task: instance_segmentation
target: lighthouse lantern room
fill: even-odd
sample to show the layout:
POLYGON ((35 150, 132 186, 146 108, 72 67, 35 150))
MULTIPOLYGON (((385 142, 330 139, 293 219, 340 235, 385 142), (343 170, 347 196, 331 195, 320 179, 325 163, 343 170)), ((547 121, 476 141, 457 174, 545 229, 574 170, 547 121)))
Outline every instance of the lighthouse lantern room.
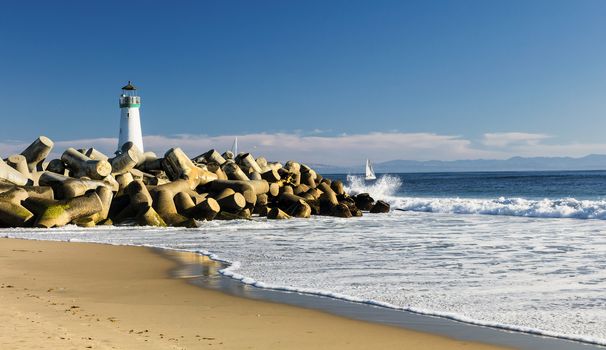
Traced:
POLYGON ((139 110, 141 103, 140 96, 137 96, 136 91, 136 87, 129 81, 127 85, 122 88, 122 93, 119 100, 121 111, 119 139, 117 152, 120 152, 123 145, 128 142, 132 142, 137 147, 140 152, 144 152, 139 110))

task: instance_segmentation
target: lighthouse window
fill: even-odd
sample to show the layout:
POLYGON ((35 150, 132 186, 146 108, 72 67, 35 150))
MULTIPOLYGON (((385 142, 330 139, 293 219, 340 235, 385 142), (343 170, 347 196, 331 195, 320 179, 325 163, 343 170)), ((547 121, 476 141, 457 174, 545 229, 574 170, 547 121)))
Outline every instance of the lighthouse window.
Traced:
POLYGON ((131 116, 129 115, 131 114, 127 112, 127 117, 131 116))

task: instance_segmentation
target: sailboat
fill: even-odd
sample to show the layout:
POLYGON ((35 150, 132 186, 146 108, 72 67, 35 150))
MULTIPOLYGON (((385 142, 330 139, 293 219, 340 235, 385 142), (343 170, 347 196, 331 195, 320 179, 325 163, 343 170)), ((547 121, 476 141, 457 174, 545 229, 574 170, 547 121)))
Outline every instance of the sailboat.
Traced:
POLYGON ((238 140, 236 136, 232 146, 232 154, 233 152, 234 156, 237 156, 238 154, 238 140))
POLYGON ((365 176, 365 180, 375 180, 376 178, 375 172, 369 159, 366 160, 365 176))

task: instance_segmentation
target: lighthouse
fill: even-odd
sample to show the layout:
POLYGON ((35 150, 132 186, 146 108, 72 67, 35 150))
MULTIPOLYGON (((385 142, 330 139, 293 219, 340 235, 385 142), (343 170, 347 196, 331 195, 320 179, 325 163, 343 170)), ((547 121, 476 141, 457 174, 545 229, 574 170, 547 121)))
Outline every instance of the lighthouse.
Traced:
POLYGON ((139 110, 141 103, 140 96, 137 96, 136 91, 136 87, 129 81, 127 85, 122 88, 122 93, 119 100, 121 110, 120 125, 118 148, 117 153, 121 152, 121 147, 128 142, 132 142, 137 147, 140 152, 144 152, 139 110))

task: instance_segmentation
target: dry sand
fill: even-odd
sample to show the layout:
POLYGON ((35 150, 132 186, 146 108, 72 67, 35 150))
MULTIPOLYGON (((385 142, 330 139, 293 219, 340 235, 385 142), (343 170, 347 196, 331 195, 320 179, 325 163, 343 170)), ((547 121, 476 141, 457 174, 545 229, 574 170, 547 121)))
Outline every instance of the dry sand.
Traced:
POLYGON ((454 340, 435 335, 347 319, 315 311, 284 305, 235 297, 218 292, 193 286, 182 280, 169 278, 167 273, 176 263, 145 248, 112 246, 94 244, 30 241, 1 238, 0 243, 0 349, 248 349, 503 349, 496 346, 454 340))

